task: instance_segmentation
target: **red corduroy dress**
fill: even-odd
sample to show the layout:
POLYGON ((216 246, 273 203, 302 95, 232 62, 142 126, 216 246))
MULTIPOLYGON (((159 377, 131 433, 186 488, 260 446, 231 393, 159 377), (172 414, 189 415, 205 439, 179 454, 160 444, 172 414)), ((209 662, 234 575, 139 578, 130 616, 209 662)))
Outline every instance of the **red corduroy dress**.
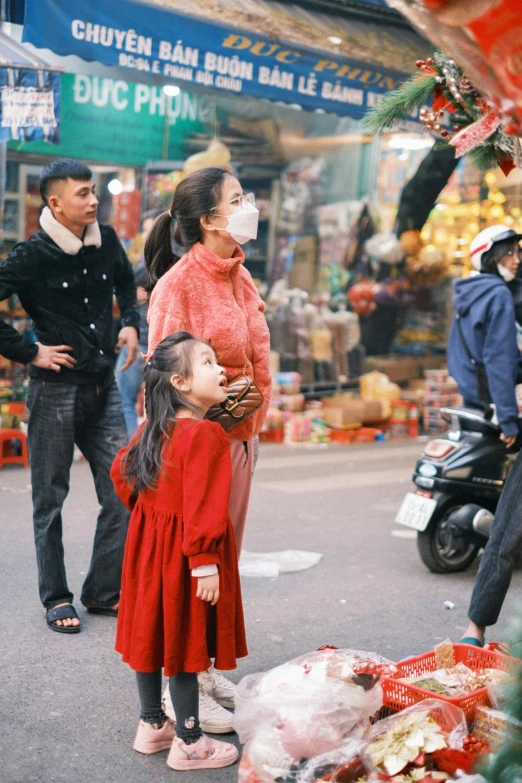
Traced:
POLYGON ((110 472, 117 494, 132 512, 125 551, 115 649, 135 671, 150 672, 163 667, 166 677, 182 672, 201 672, 208 668, 214 657, 217 670, 235 669, 236 659, 247 655, 240 585, 234 536, 228 512, 231 477, 230 442, 218 423, 181 419, 176 422, 172 436, 163 453, 163 469, 155 490, 145 490, 131 506, 131 489, 122 473, 121 462, 129 448, 121 449, 110 472), (193 567, 218 563, 221 595, 215 607, 196 597, 197 579, 190 574, 193 567))

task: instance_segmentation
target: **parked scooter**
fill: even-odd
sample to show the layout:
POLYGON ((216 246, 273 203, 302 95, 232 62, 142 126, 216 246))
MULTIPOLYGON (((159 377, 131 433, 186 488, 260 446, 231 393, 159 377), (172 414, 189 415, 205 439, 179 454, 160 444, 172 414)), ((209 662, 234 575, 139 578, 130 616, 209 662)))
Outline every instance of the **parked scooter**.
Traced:
POLYGON ((516 456, 507 450, 500 438, 500 428, 486 417, 479 409, 463 407, 442 408, 442 415, 450 425, 449 431, 439 437, 428 442, 417 464, 413 477, 415 491, 407 494, 395 522, 416 530, 418 550, 423 563, 434 573, 446 573, 463 571, 467 569, 487 542, 502 489, 516 456))

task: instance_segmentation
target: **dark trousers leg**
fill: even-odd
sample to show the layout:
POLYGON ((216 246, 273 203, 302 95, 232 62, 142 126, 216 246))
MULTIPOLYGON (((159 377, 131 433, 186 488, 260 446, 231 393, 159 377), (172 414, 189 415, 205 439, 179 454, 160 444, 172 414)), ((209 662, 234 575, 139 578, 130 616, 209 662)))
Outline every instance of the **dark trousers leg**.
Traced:
POLYGON ((508 477, 497 508, 490 538, 484 551, 474 586, 468 614, 470 619, 481 628, 494 625, 497 621, 510 584, 513 568, 522 552, 522 452, 520 452, 508 477))
POLYGON ((70 468, 72 463, 74 450, 74 416, 77 386, 39 381, 30 381, 27 402, 30 412, 28 438, 31 472, 34 531, 37 561, 40 599, 46 608, 74 600, 67 584, 62 536, 62 508, 69 491, 70 468))
POLYGON ((164 712, 162 706, 162 670, 158 668, 155 672, 147 673, 136 672, 136 677, 140 701, 140 719, 148 723, 162 725, 167 717, 164 712))
POLYGON ((174 710, 176 717, 176 733, 187 745, 196 742, 202 735, 199 720, 199 691, 197 674, 181 672, 169 678, 169 688, 174 710))
POLYGON ((119 602, 122 563, 129 518, 129 513, 116 495, 110 475, 110 469, 118 451, 126 444, 128 439, 121 399, 115 380, 109 387, 101 391, 92 386, 81 388, 77 415, 76 442, 90 465, 101 510, 98 517, 92 556, 90 567, 83 586, 81 600, 84 605, 96 607, 109 607, 119 602))

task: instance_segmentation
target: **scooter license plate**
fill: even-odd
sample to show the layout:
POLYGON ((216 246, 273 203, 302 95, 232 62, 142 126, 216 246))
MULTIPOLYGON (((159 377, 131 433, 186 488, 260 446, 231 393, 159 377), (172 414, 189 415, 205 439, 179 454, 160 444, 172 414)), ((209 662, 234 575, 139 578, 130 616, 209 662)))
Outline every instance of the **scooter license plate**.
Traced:
POLYGON ((428 498, 412 493, 408 493, 404 500, 396 518, 396 523, 401 524, 421 532, 425 530, 429 523, 437 504, 437 500, 428 498))

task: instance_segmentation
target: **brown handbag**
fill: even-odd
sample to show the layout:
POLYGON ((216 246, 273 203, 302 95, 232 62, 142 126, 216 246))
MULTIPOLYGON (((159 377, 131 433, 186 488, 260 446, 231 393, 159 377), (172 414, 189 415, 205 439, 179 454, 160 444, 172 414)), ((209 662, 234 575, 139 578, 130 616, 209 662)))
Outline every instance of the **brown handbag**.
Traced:
POLYGON ((246 363, 241 374, 234 377, 227 385, 227 400, 212 406, 206 414, 205 418, 220 424, 226 432, 230 430, 250 417, 263 405, 264 397, 254 381, 246 373, 246 363))

